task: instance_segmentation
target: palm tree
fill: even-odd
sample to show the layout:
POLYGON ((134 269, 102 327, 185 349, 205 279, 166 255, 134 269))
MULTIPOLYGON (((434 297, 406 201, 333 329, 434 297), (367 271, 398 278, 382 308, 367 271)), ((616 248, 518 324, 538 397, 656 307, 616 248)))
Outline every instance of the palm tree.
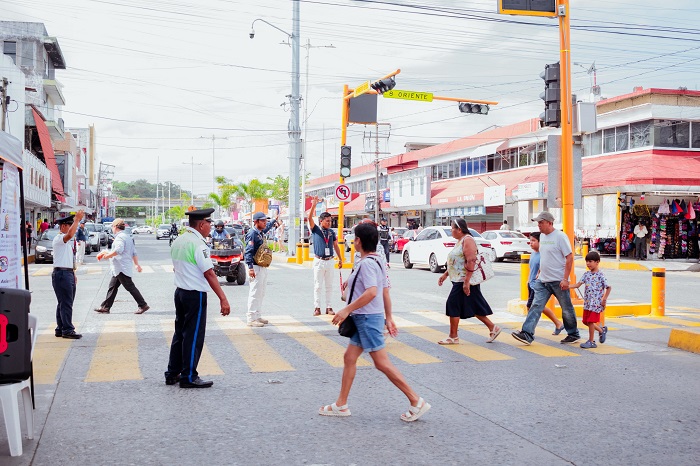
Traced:
POLYGON ((272 188, 271 184, 263 183, 257 179, 253 179, 248 183, 241 183, 234 185, 235 190, 235 194, 245 199, 247 203, 251 206, 251 226, 252 222, 253 209, 252 207, 255 200, 264 199, 268 197, 268 193, 272 188))
POLYGON ((217 177, 217 181, 219 184, 219 194, 215 193, 210 193, 209 198, 213 201, 214 205, 218 206, 220 210, 225 210, 227 214, 231 205, 233 197, 236 193, 236 187, 232 184, 224 177, 217 177))

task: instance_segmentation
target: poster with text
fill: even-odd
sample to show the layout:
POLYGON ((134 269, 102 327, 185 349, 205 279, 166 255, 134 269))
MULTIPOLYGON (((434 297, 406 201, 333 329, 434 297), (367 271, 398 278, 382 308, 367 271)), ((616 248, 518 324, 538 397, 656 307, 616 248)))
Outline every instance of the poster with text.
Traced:
POLYGON ((20 220, 19 175, 18 169, 13 164, 5 163, 2 172, 2 194, 0 200, 0 288, 23 288, 21 265, 22 258, 20 237, 21 233, 20 220))

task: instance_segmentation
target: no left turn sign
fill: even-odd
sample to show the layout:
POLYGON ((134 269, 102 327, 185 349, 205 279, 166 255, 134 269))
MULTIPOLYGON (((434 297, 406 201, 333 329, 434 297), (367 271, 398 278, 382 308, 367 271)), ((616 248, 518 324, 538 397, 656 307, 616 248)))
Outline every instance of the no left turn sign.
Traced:
POLYGON ((335 191, 335 195, 336 199, 340 202, 345 202, 349 200, 351 196, 351 191, 350 189, 347 185, 341 184, 336 187, 335 191))

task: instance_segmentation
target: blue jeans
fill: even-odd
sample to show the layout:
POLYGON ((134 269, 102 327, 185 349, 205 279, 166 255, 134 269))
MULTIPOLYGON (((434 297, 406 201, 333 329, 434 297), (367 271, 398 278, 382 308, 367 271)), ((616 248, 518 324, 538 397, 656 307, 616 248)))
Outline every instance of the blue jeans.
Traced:
POLYGON ((575 312, 573 305, 570 298, 570 290, 561 290, 560 286, 560 282, 542 282, 538 280, 534 280, 531 284, 534 294, 534 299, 521 330, 534 338, 535 328, 541 316, 542 312, 551 296, 554 295, 562 309, 562 319, 568 335, 575 337, 579 337, 575 312))
POLYGON ((383 333, 385 322, 385 315, 383 312, 374 314, 352 314, 347 318, 353 318, 357 328, 357 332, 350 338, 350 344, 363 348, 364 352, 373 352, 381 350, 385 347, 385 339, 383 333))

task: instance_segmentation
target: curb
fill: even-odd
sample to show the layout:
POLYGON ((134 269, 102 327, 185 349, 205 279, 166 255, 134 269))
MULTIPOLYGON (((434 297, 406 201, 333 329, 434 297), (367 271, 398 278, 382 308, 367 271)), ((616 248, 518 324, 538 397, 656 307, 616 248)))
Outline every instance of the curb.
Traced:
MULTIPOLYGON (((612 261, 607 261, 601 260, 598 267, 605 269, 623 270, 632 271, 650 271, 651 268, 638 263, 630 262, 624 262, 622 261, 618 262, 614 260, 612 261)), ((586 267, 585 259, 576 259, 574 262, 576 266, 584 268, 586 267)))
POLYGON ((668 346, 690 352, 700 354, 700 330, 688 329, 683 329, 673 328, 671 331, 668 342, 668 346))
MULTIPOLYGON (((645 316, 651 314, 651 303, 639 303, 622 300, 616 302, 608 301, 608 303, 604 312, 606 317, 637 316, 645 316)), ((527 315, 526 301, 516 299, 508 301, 507 309, 509 313, 516 315, 527 315)), ((574 308, 577 316, 582 318, 583 312, 583 304, 574 304, 574 308)), ((557 303, 552 311, 559 317, 561 317, 561 309, 557 303)))

